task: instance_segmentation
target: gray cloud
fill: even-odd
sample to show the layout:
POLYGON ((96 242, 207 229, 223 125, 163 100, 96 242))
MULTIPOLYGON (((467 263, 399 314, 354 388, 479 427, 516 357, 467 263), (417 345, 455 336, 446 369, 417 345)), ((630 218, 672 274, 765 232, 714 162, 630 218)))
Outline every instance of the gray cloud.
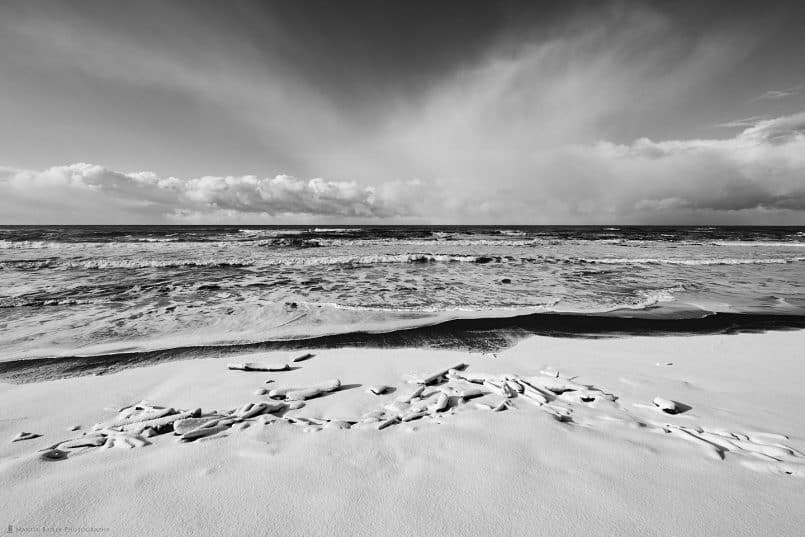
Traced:
MULTIPOLYGON (((575 191, 595 193, 598 207, 606 207, 614 214, 622 214, 627 219, 639 222, 696 220, 740 223, 746 221, 761 222, 773 216, 779 221, 802 222, 805 206, 805 112, 794 115, 760 121, 732 138, 721 139, 674 140, 657 142, 644 138, 629 144, 598 143, 592 146, 576 146, 565 151, 554 159, 552 166, 566 167, 575 191)), ((591 210, 590 217, 600 220, 601 214, 591 210)), ((579 207, 584 206, 585 198, 573 201, 579 207)))
POLYGON ((715 127, 728 128, 739 128, 744 129, 756 125, 758 122, 769 119, 769 117, 760 115, 758 116, 754 116, 738 119, 732 120, 714 125, 715 127))
POLYGON ((781 90, 769 90, 751 100, 750 102, 755 102, 765 100, 778 100, 793 96, 798 94, 798 87, 781 90))
POLYGON ((757 142, 781 143, 797 141, 802 139, 805 134, 805 111, 800 113, 772 119, 767 119, 759 121, 754 125, 748 128, 741 134, 740 138, 757 142))

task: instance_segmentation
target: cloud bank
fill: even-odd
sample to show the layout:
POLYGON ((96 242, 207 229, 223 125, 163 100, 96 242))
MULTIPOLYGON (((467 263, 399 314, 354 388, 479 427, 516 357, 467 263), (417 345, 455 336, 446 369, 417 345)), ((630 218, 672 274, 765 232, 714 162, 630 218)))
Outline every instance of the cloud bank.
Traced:
POLYGON ((805 220, 805 112, 795 115, 759 121, 736 136, 729 139, 653 141, 643 137, 630 144, 599 143, 592 146, 577 146, 570 148, 558 159, 558 163, 570 166, 574 171, 567 175, 573 189, 585 194, 575 201, 575 211, 582 212, 620 214, 630 215, 627 220, 650 223, 687 221, 721 223, 781 223, 802 224, 805 220))
POLYGON ((125 223, 160 222, 276 221, 311 218, 322 220, 334 219, 365 220, 404 217, 414 213, 413 201, 421 196, 422 184, 416 181, 389 183, 378 186, 361 186, 354 182, 332 181, 316 178, 307 181, 286 175, 272 177, 242 176, 208 176, 186 179, 160 176, 152 172, 122 173, 95 164, 78 163, 70 165, 57 166, 41 171, 0 168, 0 206, 6 211, 22 215, 22 221, 37 222, 125 223))
POLYGON ((85 163, 57 166, 41 171, 0 168, 0 210, 20 223, 271 222, 318 221, 347 222, 381 222, 596 223, 802 223, 805 219, 805 113, 759 121, 732 138, 654 141, 643 137, 625 145, 605 141, 589 144, 571 144, 531 156, 534 183, 496 184, 492 175, 483 187, 444 189, 441 183, 418 180, 390 182, 368 187, 352 181, 304 180, 286 175, 272 177, 244 176, 206 176, 195 178, 162 177, 152 172, 124 173, 85 163))

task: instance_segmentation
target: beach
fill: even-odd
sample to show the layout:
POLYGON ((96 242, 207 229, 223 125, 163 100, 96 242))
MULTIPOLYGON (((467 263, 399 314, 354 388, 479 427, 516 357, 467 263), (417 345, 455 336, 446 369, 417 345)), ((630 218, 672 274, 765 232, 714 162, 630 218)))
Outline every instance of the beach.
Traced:
POLYGON ((0 385, 0 456, 3 510, 8 524, 20 529, 75 528, 111 535, 269 534, 274 535, 545 535, 570 534, 651 535, 797 535, 805 522, 805 433, 800 416, 803 405, 801 350, 805 331, 782 331, 769 333, 587 339, 532 336, 498 353, 424 349, 307 349, 313 357, 293 363, 303 353, 282 351, 180 361, 45 382, 0 385), (95 434, 93 424, 113 421, 120 409, 140 402, 155 407, 220 413, 275 399, 257 390, 317 385, 329 379, 340 379, 339 388, 304 401, 304 406, 242 419, 211 435, 183 443, 173 431, 138 436, 132 446, 122 440, 99 447, 64 448, 65 458, 48 461, 41 451, 61 441, 95 434), (422 384, 426 412, 411 422, 393 418, 411 410, 398 402, 422 384), (496 380, 540 388, 551 400, 543 404, 527 393, 496 394, 496 380), (275 372, 231 370, 227 365, 241 363, 289 364, 293 369, 275 372), (653 402, 657 397, 677 403, 676 414, 665 413, 653 402), (13 443, 10 438, 22 431, 42 436, 13 443), (449 395, 446 409, 434 408, 441 393, 449 395), (543 390, 552 383, 564 383, 565 389, 543 390), (388 390, 376 396, 369 388, 388 390))
POLYGON ((637 0, 546 2, 285 1, 275 0, 127 2, 123 1, 0 2, 0 415, 0 534, 13 535, 356 537, 805 537, 805 84, 802 80, 805 2, 648 2, 637 0))

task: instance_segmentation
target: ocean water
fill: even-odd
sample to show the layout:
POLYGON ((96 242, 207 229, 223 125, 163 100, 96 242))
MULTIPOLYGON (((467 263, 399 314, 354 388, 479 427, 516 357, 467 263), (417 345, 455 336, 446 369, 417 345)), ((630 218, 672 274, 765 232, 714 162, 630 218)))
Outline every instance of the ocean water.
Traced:
POLYGON ((363 332, 388 333, 460 319, 502 320, 527 316, 533 324, 544 318, 561 327, 557 314, 591 318, 587 328, 598 320, 618 318, 621 327, 651 319, 690 321, 725 314, 755 319, 761 316, 783 316, 797 327, 805 314, 805 228, 776 227, 405 227, 383 226, 351 227, 190 226, 16 227, 0 227, 0 347, 3 361, 170 350, 185 347, 229 346, 363 332))

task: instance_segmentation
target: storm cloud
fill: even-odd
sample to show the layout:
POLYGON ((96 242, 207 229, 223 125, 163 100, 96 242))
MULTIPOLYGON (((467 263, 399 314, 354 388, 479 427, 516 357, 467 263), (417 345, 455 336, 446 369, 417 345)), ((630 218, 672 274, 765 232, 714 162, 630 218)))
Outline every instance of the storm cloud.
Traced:
POLYGON ((792 44, 803 44, 799 3, 781 4, 775 9, 708 2, 698 4, 627 1, 542 3, 509 1, 478 5, 356 2, 335 6, 327 2, 239 2, 233 10, 202 1, 136 5, 89 1, 73 3, 0 5, 0 71, 5 99, 0 100, 0 164, 1 223, 300 222, 464 223, 711 223, 798 224, 803 222, 803 131, 802 56, 789 54, 792 44))

